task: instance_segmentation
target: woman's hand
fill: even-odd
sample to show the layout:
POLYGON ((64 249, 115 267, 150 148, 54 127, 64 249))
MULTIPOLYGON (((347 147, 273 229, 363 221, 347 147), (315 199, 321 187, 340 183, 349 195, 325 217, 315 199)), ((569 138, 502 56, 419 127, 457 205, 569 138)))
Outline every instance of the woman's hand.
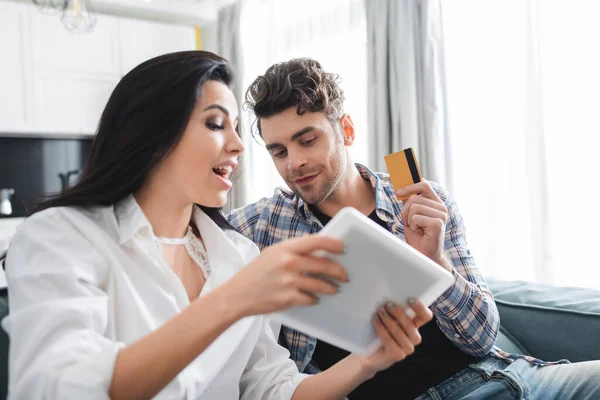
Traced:
POLYGON ((337 293, 339 287, 334 283, 338 281, 347 282, 347 272, 338 264, 325 258, 313 256, 315 252, 321 250, 340 255, 343 251, 343 245, 341 241, 320 235, 312 235, 305 237, 287 240, 267 248, 251 263, 223 286, 231 290, 231 298, 240 304, 242 316, 262 314, 285 310, 295 306, 303 306, 315 304, 317 300, 316 295, 323 294, 332 295, 337 293))
POLYGON ((378 310, 377 314, 373 317, 373 323, 378 334, 382 341, 383 345, 378 351, 368 358, 362 357, 362 363, 373 375, 377 372, 388 368, 394 364, 402 360, 414 352, 415 346, 421 343, 421 338, 418 329, 432 319, 433 315, 430 309, 426 307, 420 302, 415 300, 409 302, 416 315, 414 318, 409 317, 401 307, 393 302, 389 302, 378 310))
POLYGON ((378 319, 374 318, 374 325, 384 345, 369 358, 353 353, 323 372, 311 376, 301 382, 293 395, 293 400, 342 398, 351 392, 363 382, 373 377, 377 372, 385 369, 402 360, 414 351, 414 347, 420 343, 421 337, 417 329, 432 319, 432 312, 418 301, 410 305, 415 312, 415 317, 411 319, 397 304, 387 304, 377 312, 378 319))

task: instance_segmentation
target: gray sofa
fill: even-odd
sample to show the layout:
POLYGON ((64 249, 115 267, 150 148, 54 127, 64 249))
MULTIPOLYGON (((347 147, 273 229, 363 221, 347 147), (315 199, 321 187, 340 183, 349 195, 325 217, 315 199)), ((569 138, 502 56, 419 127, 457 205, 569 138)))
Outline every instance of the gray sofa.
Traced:
MULTIPOLYGON (((501 327, 497 344, 501 348, 506 351, 530 355, 549 361, 568 359, 573 362, 600 359, 600 346, 598 342, 600 335, 600 291, 575 288, 552 287, 544 285, 515 281, 516 282, 488 280, 490 288, 494 294, 501 318, 501 327)), ((4 331, 0 329, 0 400, 6 399, 8 369, 8 337, 4 331)), ((0 319, 8 314, 8 303, 6 289, 0 289, 0 319)))
POLYGON ((530 355, 549 361, 554 361, 566 358, 573 362, 592 360, 600 360, 600 291, 578 288, 554 287, 526 282, 487 280, 494 295, 501 319, 501 328, 497 343, 498 347, 506 351, 530 355))

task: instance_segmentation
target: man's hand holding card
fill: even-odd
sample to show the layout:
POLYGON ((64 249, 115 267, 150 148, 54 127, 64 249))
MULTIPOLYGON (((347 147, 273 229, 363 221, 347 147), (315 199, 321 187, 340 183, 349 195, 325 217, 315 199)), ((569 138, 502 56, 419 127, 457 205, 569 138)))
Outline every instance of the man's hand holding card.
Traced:
POLYGON ((404 202, 401 214, 404 225, 404 233, 406 242, 417 250, 448 270, 453 269, 444 254, 444 243, 448 211, 446 206, 428 182, 422 179, 418 165, 412 147, 385 157, 386 164, 398 199, 404 202))

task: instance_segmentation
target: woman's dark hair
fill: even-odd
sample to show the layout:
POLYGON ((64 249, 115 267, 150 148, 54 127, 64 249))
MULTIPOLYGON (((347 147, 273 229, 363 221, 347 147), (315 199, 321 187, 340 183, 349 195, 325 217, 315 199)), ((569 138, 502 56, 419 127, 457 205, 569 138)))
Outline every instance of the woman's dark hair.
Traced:
POLYGON ((245 97, 245 107, 253 111, 256 117, 254 134, 257 133, 261 136, 260 118, 266 118, 279 113, 290 107, 296 107, 298 116, 307 112, 323 112, 333 124, 343 115, 344 93, 340 86, 341 79, 335 74, 326 72, 318 61, 308 58, 298 58, 275 64, 268 68, 264 75, 257 77, 247 90, 245 97))
MULTIPOLYGON (((183 51, 164 55, 148 60, 135 68, 122 78, 111 95, 101 117, 98 129, 86 167, 77 183, 54 197, 39 204, 33 211, 37 212, 48 208, 66 206, 83 207, 112 205, 138 190, 146 180, 149 174, 170 152, 179 143, 204 84, 208 81, 219 81, 229 86, 233 79, 233 72, 228 61, 207 51, 183 51)), ((198 206, 222 229, 231 229, 220 208, 198 206)))

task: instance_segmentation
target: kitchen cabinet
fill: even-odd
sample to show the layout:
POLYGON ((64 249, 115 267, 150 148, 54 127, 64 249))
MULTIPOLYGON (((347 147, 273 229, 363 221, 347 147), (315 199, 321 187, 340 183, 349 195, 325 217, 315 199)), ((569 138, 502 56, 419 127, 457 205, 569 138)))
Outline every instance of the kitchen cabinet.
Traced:
POLYGON ((91 32, 83 34, 74 34, 66 30, 57 16, 44 14, 31 7, 27 7, 31 9, 32 57, 36 69, 58 71, 65 73, 73 72, 118 77, 120 72, 118 59, 119 19, 115 17, 102 15, 98 16, 96 24, 91 32))
POLYGON ((35 92, 34 101, 34 131, 42 133, 46 132, 55 136, 86 135, 94 135, 102 112, 114 88, 118 82, 119 78, 100 77, 83 73, 56 73, 40 72, 34 79, 35 92))
POLYGON ((120 78, 118 35, 119 21, 116 17, 103 16, 99 18, 93 31, 87 34, 73 34, 67 31, 56 17, 40 13, 33 9, 31 15, 32 56, 34 97, 33 101, 34 131, 60 134, 73 134, 94 135, 100 115, 110 95, 120 78))
POLYGON ((143 61, 158 55, 175 51, 196 49, 195 27, 129 19, 98 14, 97 23, 92 32, 84 34, 72 34, 64 28, 58 16, 40 13, 32 4, 0 2, 0 136, 48 135, 53 137, 94 136, 102 112, 110 95, 122 76, 143 61))
POLYGON ((0 4, 0 131, 22 131, 30 127, 31 117, 27 106, 31 100, 30 85, 30 53, 27 47, 29 40, 27 25, 27 8, 20 4, 6 2, 0 4))
POLYGON ((155 22, 126 19, 121 19, 120 24, 121 41, 120 39, 121 51, 122 73, 125 74, 142 62, 162 54, 178 51, 188 50, 192 50, 196 48, 196 37, 194 28, 184 26, 164 24, 155 22))

